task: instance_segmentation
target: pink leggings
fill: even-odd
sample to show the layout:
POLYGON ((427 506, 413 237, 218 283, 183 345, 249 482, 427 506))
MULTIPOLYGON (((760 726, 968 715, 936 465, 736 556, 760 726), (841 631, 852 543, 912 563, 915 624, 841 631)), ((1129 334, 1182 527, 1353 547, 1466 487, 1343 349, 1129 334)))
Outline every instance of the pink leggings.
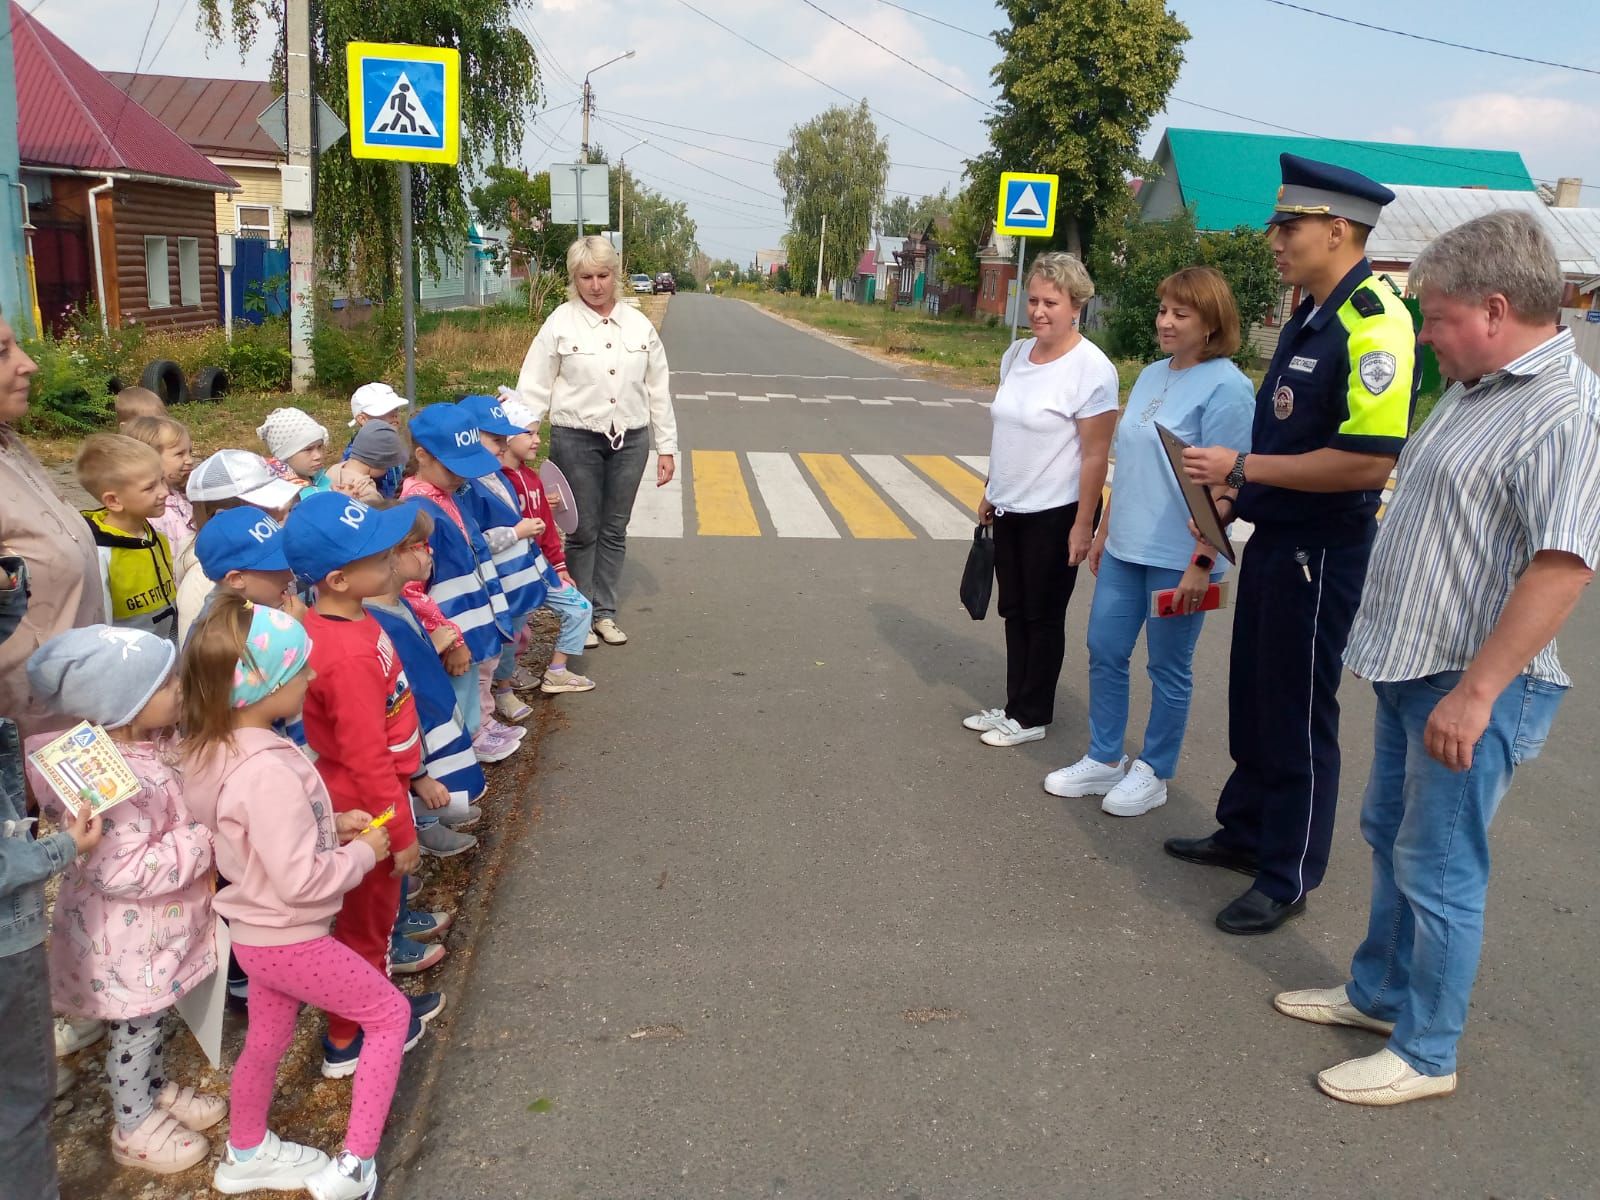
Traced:
POLYGON ((344 945, 326 936, 309 941, 278 947, 234 945, 234 954, 249 976, 248 1023, 245 1044, 232 1073, 230 1142, 240 1149, 250 1149, 263 1141, 279 1062, 291 1044, 301 1002, 350 1019, 362 1026, 363 1040, 355 1077, 345 1148, 363 1159, 375 1156, 397 1084, 410 1020, 410 1002, 385 976, 344 945))

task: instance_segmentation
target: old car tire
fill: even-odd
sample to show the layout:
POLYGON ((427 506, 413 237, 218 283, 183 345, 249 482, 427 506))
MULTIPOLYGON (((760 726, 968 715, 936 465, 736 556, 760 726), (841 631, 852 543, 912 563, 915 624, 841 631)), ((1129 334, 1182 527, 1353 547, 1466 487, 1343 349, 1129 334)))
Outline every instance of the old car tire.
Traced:
POLYGON ((140 378, 140 385, 156 393, 167 406, 186 403, 190 400, 189 390, 181 369, 178 364, 170 360, 156 360, 147 365, 140 378))
POLYGON ((230 387, 230 380, 226 370, 218 367, 208 367, 201 370, 196 378, 194 390, 194 399, 198 401, 219 401, 228 395, 230 387))

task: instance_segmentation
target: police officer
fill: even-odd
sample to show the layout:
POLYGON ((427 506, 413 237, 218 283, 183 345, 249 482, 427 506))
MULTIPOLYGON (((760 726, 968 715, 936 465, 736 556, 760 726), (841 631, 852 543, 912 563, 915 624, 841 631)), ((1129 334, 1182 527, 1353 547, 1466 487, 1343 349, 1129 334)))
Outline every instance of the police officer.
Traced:
POLYGON ((1363 248, 1393 192, 1355 171, 1283 153, 1281 186, 1269 225, 1276 264, 1284 281, 1306 294, 1285 327, 1258 394, 1251 453, 1217 445, 1186 450, 1184 468, 1196 482, 1230 489, 1218 503, 1225 520, 1240 517, 1256 526, 1241 561, 1231 650, 1228 741, 1235 766, 1216 807, 1219 829, 1208 837, 1168 839, 1164 848, 1176 858, 1253 875, 1253 885, 1218 914, 1217 926, 1232 934, 1268 933, 1304 910, 1306 895, 1321 882, 1329 853, 1339 781, 1338 704, 1341 660, 1364 580, 1381 495, 1406 437, 1416 390, 1414 329, 1410 314, 1388 286, 1374 278, 1363 248))

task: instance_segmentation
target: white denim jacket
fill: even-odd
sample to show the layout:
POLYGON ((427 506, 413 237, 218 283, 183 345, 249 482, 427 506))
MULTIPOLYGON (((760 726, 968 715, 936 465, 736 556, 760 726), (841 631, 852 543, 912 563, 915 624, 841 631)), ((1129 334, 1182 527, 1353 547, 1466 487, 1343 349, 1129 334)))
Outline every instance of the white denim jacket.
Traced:
POLYGON ((529 348, 517 384, 518 397, 541 421, 547 414, 553 426, 582 429, 618 437, 628 430, 649 426, 657 454, 676 455, 677 437, 665 350, 655 329, 638 309, 619 302, 606 319, 580 301, 567 301, 551 313, 529 348))

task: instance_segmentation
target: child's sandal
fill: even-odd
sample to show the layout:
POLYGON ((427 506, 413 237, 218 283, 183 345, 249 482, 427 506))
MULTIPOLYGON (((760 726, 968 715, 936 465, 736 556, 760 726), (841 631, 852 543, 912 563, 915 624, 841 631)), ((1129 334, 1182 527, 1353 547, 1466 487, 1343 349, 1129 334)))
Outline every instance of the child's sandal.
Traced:
POLYGON ((208 1158, 210 1147, 206 1138, 182 1127, 172 1114, 157 1106, 133 1132, 125 1136, 119 1131, 112 1132, 112 1157, 118 1164, 160 1174, 175 1174, 195 1166, 208 1158))
POLYGON ((156 1107, 168 1113, 187 1129, 198 1132, 210 1128, 227 1116, 229 1103, 222 1097, 198 1092, 194 1087, 183 1087, 169 1082, 157 1098, 156 1107))

